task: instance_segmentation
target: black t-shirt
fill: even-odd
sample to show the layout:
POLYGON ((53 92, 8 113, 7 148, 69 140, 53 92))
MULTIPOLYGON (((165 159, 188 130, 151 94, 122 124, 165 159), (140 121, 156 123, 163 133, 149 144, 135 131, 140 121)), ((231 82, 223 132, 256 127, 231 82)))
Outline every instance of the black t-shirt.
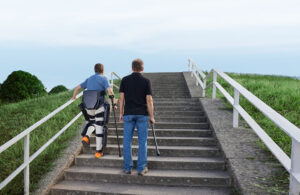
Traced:
POLYGON ((151 85, 150 81, 139 73, 134 72, 133 74, 127 76, 122 79, 119 92, 124 93, 125 99, 125 106, 124 115, 148 115, 146 97, 146 95, 150 95, 152 94, 151 89, 151 85))

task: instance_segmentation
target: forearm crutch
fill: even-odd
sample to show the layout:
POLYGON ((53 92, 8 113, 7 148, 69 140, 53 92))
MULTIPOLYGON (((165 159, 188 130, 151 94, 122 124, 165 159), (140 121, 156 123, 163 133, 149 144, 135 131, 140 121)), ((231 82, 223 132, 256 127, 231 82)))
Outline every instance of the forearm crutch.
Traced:
POLYGON ((157 144, 155 133, 154 126, 152 122, 151 124, 152 132, 153 136, 156 149, 156 155, 159 156, 160 156, 160 154, 157 144))
POLYGON ((112 104, 112 108, 114 116, 116 130, 117 140, 119 153, 119 157, 121 157, 121 151, 120 146, 118 133, 117 124, 115 112, 114 105, 115 107, 114 100, 114 96, 109 96, 109 97, 111 100, 112 104))

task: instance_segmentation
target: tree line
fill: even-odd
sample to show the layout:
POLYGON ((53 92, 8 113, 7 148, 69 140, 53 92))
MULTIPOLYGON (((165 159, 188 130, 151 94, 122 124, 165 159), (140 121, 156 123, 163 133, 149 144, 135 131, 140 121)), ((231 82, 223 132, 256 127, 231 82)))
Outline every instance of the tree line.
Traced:
POLYGON ((46 89, 42 82, 35 76, 27 72, 20 70, 16 71, 13 71, 2 84, 0 82, 0 102, 5 103, 9 103, 18 102, 27 99, 40 97, 42 96, 55 94, 69 90, 65 87, 66 86, 60 85, 56 86, 51 89, 49 93, 47 93, 46 89))

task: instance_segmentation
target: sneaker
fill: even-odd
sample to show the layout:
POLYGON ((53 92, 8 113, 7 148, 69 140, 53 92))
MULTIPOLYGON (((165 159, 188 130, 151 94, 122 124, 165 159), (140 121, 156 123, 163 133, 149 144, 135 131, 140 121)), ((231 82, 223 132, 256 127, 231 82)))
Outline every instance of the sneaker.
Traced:
POLYGON ((131 170, 125 170, 124 168, 123 172, 126 174, 131 174, 131 170))
POLYGON ((95 154, 95 158, 101 159, 99 158, 103 157, 103 152, 96 152, 95 154))
POLYGON ((144 174, 148 173, 148 168, 146 166, 143 171, 139 172, 138 175, 141 176, 146 175, 144 174))
POLYGON ((84 147, 89 147, 90 145, 90 141, 88 137, 86 136, 84 136, 81 141, 84 147))

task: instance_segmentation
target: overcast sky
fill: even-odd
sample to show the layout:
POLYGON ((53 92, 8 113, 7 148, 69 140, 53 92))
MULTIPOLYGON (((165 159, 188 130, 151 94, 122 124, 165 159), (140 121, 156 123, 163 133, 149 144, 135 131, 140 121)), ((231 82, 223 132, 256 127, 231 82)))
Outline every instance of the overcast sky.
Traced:
POLYGON ((114 71, 123 76, 130 72, 130 64, 133 59, 139 57, 145 61, 145 71, 150 72, 181 71, 187 70, 187 60, 191 57, 204 71, 213 68, 231 72, 252 73, 300 76, 300 0, 187 0, 183 1, 169 0, 152 1, 130 0, 125 1, 117 0, 108 1, 96 0, 81 1, 77 0, 54 0, 48 1, 18 0, 0 1, 0 83, 4 81, 13 70, 22 70, 27 71, 37 76, 49 90, 55 85, 64 84, 69 88, 73 88, 92 73, 94 63, 101 62, 105 65, 105 72, 114 71))

